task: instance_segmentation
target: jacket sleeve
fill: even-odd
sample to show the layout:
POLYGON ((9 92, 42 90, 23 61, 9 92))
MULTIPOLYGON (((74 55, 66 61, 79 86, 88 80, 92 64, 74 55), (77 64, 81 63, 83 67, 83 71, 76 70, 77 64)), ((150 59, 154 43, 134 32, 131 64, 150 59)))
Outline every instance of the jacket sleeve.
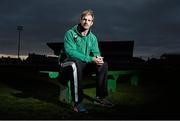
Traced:
POLYGON ((64 42, 64 48, 66 53, 68 57, 73 58, 77 58, 83 61, 88 62, 92 62, 93 58, 94 57, 88 56, 87 56, 77 51, 76 46, 74 40, 73 34, 69 31, 65 33, 64 42))
POLYGON ((92 45, 91 52, 92 52, 94 56, 100 56, 101 55, 98 44, 97 38, 94 36, 93 47, 92 45))

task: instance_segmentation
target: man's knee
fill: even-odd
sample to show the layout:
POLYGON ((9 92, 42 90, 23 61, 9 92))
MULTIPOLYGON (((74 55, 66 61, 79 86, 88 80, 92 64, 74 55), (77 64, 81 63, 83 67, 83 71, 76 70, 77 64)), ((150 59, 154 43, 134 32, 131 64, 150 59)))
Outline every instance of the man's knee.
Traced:
POLYGON ((108 71, 108 64, 109 63, 105 62, 100 66, 99 67, 98 71, 99 69, 99 71, 103 70, 104 71, 108 71))
POLYGON ((103 65, 104 65, 105 68, 108 68, 108 63, 105 61, 103 65))
POLYGON ((108 63, 105 61, 102 66, 104 66, 102 67, 106 70, 108 70, 108 63))

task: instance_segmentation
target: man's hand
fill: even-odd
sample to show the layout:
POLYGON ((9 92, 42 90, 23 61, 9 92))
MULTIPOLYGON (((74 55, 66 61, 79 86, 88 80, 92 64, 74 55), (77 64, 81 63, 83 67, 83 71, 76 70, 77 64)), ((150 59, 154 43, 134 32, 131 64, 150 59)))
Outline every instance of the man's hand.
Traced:
POLYGON ((93 62, 94 62, 98 65, 102 65, 104 63, 103 58, 105 57, 96 56, 98 57, 93 57, 93 62))

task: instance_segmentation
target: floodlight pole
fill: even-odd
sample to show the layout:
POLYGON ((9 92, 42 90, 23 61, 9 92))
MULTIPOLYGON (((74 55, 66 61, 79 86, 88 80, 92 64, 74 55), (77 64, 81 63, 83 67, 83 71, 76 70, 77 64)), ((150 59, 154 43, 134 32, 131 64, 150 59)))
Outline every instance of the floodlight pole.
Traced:
POLYGON ((18 34, 19 35, 18 38, 18 57, 19 59, 20 51, 20 47, 21 35, 21 31, 23 31, 23 26, 17 26, 18 34))

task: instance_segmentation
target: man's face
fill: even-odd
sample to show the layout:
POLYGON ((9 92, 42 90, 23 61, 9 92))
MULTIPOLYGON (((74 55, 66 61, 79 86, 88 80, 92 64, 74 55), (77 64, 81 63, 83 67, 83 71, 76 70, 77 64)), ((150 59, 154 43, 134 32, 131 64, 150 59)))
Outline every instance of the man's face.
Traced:
POLYGON ((93 19, 91 15, 87 15, 85 16, 80 19, 80 23, 82 27, 86 30, 89 30, 92 25, 93 25, 93 19))

